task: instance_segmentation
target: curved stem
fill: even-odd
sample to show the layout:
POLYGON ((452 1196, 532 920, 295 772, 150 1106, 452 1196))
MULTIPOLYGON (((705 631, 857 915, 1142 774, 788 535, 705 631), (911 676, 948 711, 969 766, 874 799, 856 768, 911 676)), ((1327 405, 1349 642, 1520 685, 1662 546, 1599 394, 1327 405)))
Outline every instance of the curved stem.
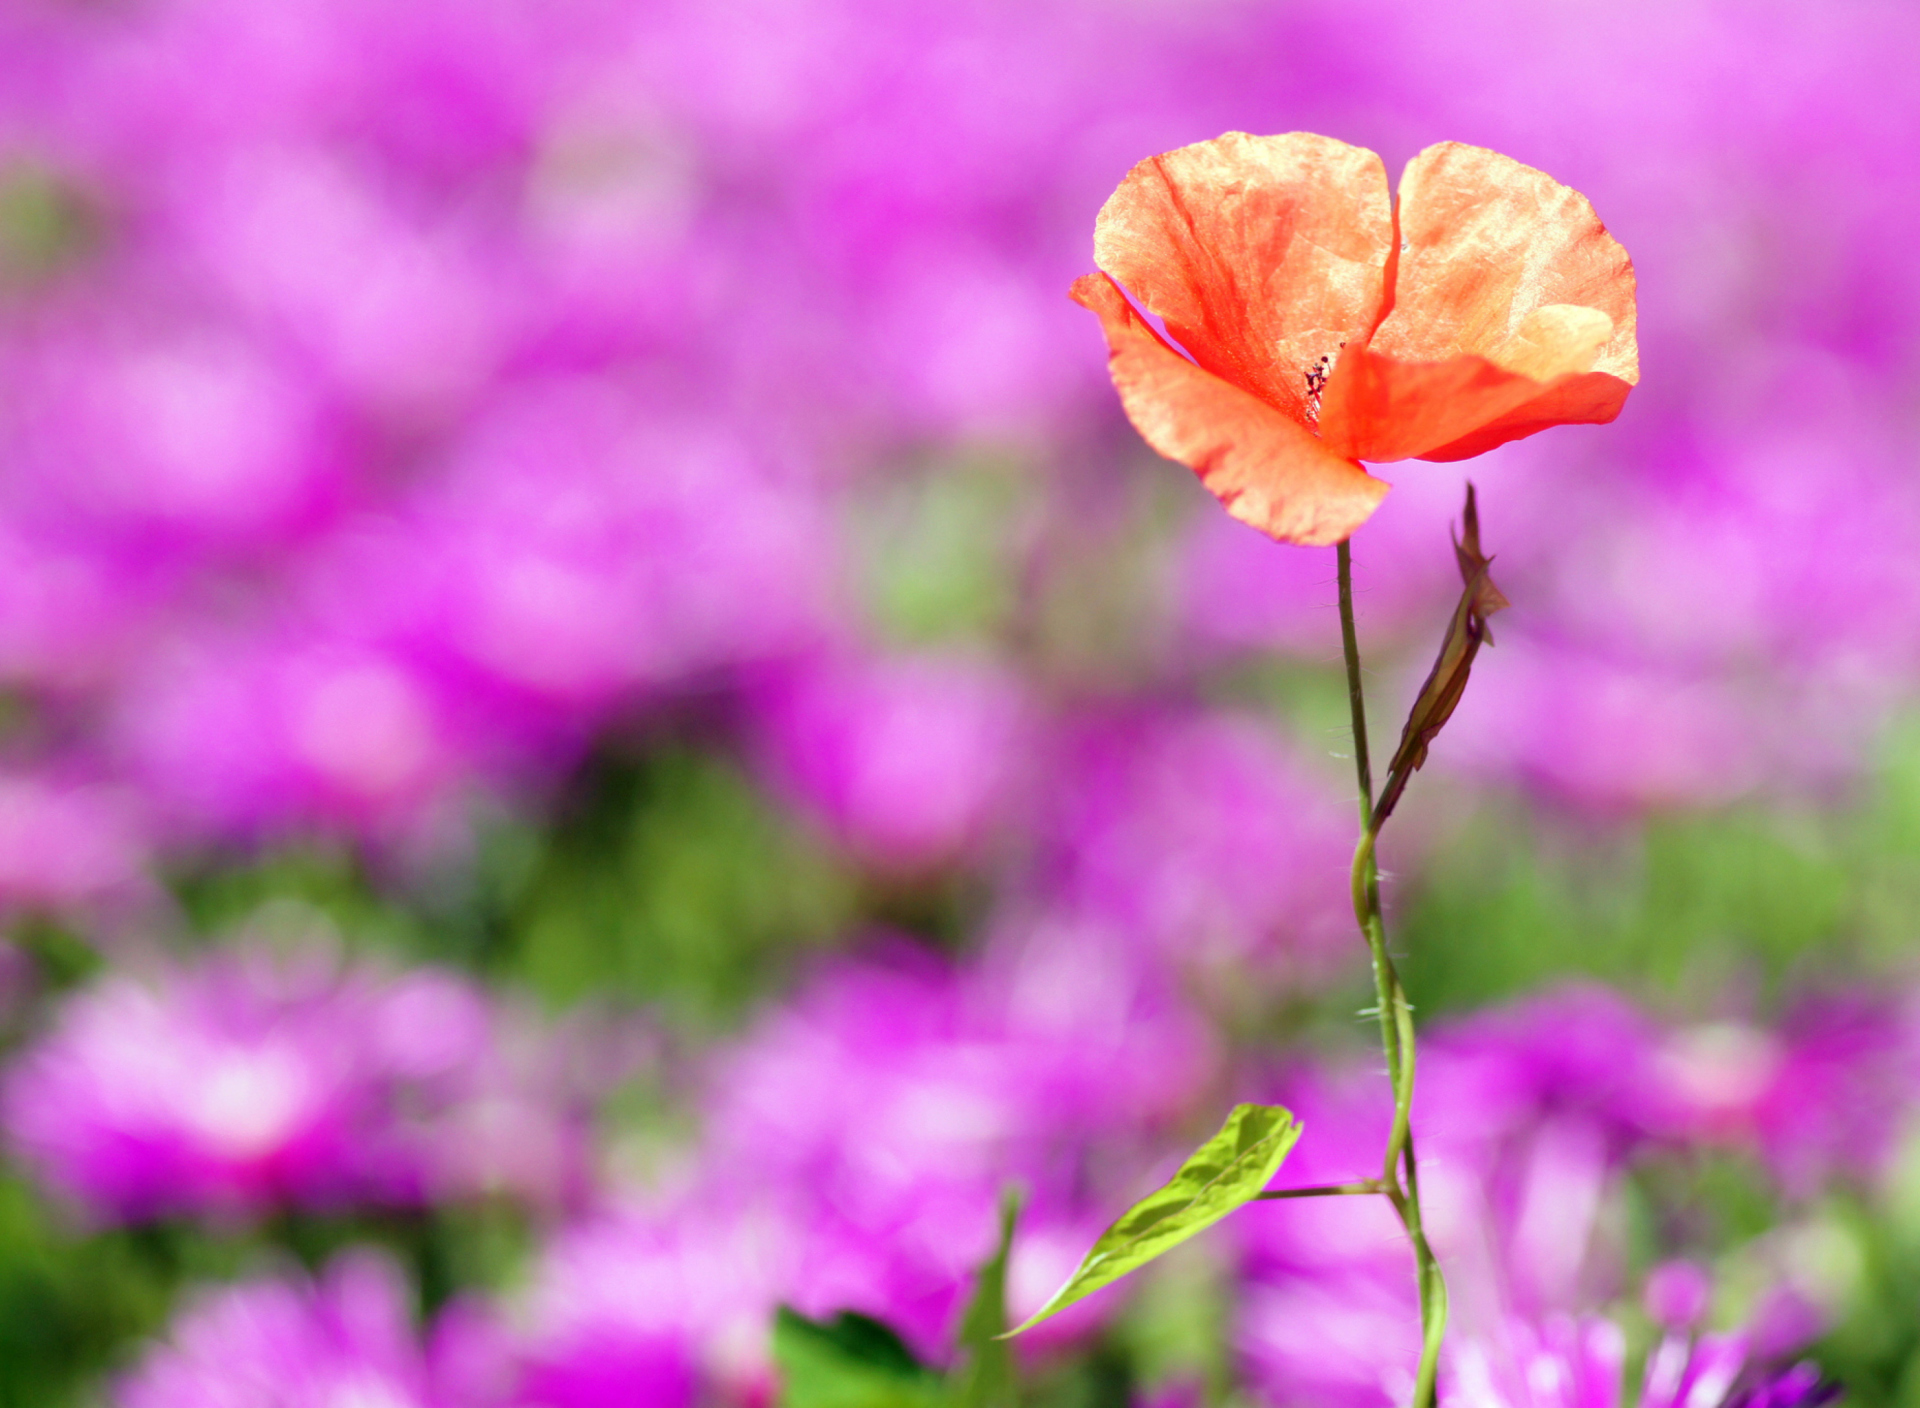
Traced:
POLYGON ((1412 1408, 1436 1408, 1439 1358, 1448 1316, 1448 1300, 1444 1280, 1425 1233, 1411 1123, 1416 1056, 1413 1011, 1387 949, 1375 851, 1378 823, 1375 818, 1359 653, 1354 617, 1349 545, 1344 541, 1337 546, 1339 602, 1362 830, 1349 873, 1353 908, 1369 950, 1374 975, 1383 1049, 1394 1097, 1394 1114, 1378 1187, 1389 1199, 1402 1223, 1414 1253, 1421 1310, 1422 1346, 1412 1408))

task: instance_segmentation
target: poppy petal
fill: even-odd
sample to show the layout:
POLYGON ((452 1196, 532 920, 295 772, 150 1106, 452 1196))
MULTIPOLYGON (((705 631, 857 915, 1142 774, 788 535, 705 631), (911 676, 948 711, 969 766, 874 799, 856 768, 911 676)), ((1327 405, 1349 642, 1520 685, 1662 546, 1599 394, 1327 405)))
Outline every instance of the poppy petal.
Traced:
POLYGON ((1537 396, 1466 435, 1418 455, 1428 461, 1455 461, 1479 455, 1500 445, 1560 424, 1607 424, 1617 416, 1633 386, 1619 377, 1599 372, 1560 378, 1537 396))
POLYGON ((1192 468, 1235 517, 1281 541, 1322 547, 1345 539, 1370 516, 1390 487, 1350 461, 1331 454, 1314 435, 1263 401, 1181 356, 1139 315, 1110 277, 1088 274, 1075 282, 1069 296, 1098 315, 1109 345, 1111 374, 1129 419, 1153 450, 1192 468))
POLYGON ((1385 169, 1374 152, 1306 132, 1263 137, 1233 132, 1145 160, 1134 167, 1100 212, 1095 231, 1095 262, 1155 315, 1200 366, 1310 427, 1315 419, 1306 376, 1326 357, 1328 368, 1346 341, 1367 335, 1384 304, 1392 225, 1385 169))
POLYGON ((1326 391, 1322 430, 1333 449, 1365 459, 1460 458, 1554 424, 1611 420, 1638 378, 1633 269, 1625 252, 1604 228, 1583 196, 1531 167, 1483 149, 1445 142, 1420 153, 1402 176, 1397 222, 1400 240, 1391 309, 1366 346, 1349 348, 1326 391))

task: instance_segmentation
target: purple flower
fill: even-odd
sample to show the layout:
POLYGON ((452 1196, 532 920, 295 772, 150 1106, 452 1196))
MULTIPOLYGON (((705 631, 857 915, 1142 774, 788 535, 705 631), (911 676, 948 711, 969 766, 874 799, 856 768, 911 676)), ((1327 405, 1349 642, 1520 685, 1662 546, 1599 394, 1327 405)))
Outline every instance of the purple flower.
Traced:
MULTIPOLYGON (((1423 1039, 1415 1111, 1428 1230, 1447 1273, 1452 1317, 1449 1399, 1482 1408, 1612 1408, 1619 1402, 1622 1332, 1595 1314, 1622 1296, 1626 1260, 1617 1235, 1622 1174, 1635 1157, 1659 1148, 1703 1149, 1733 1142, 1767 1155, 1790 1188, 1805 1192, 1840 1168, 1872 1167, 1884 1153, 1909 1048, 1893 1008, 1825 1001, 1774 1035, 1734 1025, 1665 1032, 1617 997, 1593 987, 1567 989, 1437 1028, 1423 1039), (1803 1122, 1805 1105, 1846 1114, 1803 1122), (1782 1161, 1772 1141, 1808 1152, 1782 1161)), ((1235 1341, 1251 1376, 1277 1404, 1332 1403, 1370 1408, 1405 1399, 1418 1351, 1411 1255, 1384 1199, 1348 1197, 1277 1204, 1237 1218, 1225 1231, 1239 1242, 1243 1282, 1235 1341)), ((1805 1238, 1780 1237, 1752 1249, 1776 1279, 1737 1334, 1701 1334, 1715 1289, 1707 1268, 1684 1260, 1656 1265, 1643 1288, 1648 1314, 1662 1333, 1640 1401, 1649 1408, 1711 1408, 1816 1392, 1810 1371, 1777 1369, 1830 1325, 1838 1307, 1805 1238)), ((1301 1186, 1373 1176, 1391 1109, 1376 1067, 1301 1066, 1272 1081, 1272 1095, 1296 1111, 1309 1133, 1287 1164, 1283 1182, 1301 1186)))
MULTIPOLYGON (((1555 1318, 1538 1325, 1512 1320, 1496 1338, 1468 1338, 1450 1346, 1443 1379, 1443 1398, 1466 1408, 1619 1408, 1623 1397, 1624 1335, 1607 1320, 1555 1318)), ((1636 1402, 1643 1408, 1799 1408, 1829 1401, 1837 1390, 1823 1383, 1814 1365, 1803 1363, 1784 1369, 1755 1362, 1747 1336, 1669 1334, 1652 1349, 1636 1402)))
POLYGON ((1000 819, 1027 733, 1019 682, 991 661, 956 655, 924 654, 859 660, 816 660, 774 682, 765 693, 759 726, 766 765, 777 786, 811 812, 853 853, 879 869, 912 872, 963 859, 985 841, 990 823, 1000 819))
MULTIPOLYGON (((1594 1235, 1602 1206, 1627 1158, 1653 1138, 1638 1116, 1657 1033, 1633 1008, 1599 988, 1571 988, 1440 1028, 1423 1040, 1415 1117, 1420 1134, 1432 1232, 1453 1273, 1456 1312, 1470 1328, 1476 1310, 1521 1308, 1538 1316, 1577 1308, 1607 1267, 1594 1235)), ((1271 1090, 1315 1131, 1288 1162, 1288 1182, 1340 1182, 1373 1175, 1392 1105, 1375 1071, 1359 1066, 1331 1071, 1296 1069, 1273 1081, 1271 1090)), ((1367 1266, 1398 1279, 1406 1250, 1385 1234, 1392 1216, 1371 1198, 1289 1206, 1248 1221, 1254 1265, 1294 1274, 1367 1266)))
MULTIPOLYGON (((1067 963, 1051 948, 984 970, 956 973, 905 952, 828 970, 715 1063, 704 1137, 656 1191, 631 1193, 621 1207, 571 1229, 549 1252, 530 1301, 531 1355, 546 1383, 581 1385, 564 1403, 593 1404, 623 1363, 648 1384, 675 1362, 696 1364, 701 1379, 746 1394, 765 1384, 771 1312, 782 1302, 819 1316, 850 1308, 886 1319, 926 1357, 944 1359, 974 1274, 991 1250, 1001 1191, 1016 1182, 1028 1193, 1011 1271, 1010 1302, 1017 1315, 1036 1309, 1068 1275, 1113 1208, 1151 1184, 1147 1157, 1163 1152, 1162 1130, 1207 1078, 1212 1056, 1200 1028, 1145 980, 1117 976, 1111 964, 1067 963)), ((1052 1326, 1053 1339, 1080 1335, 1109 1310, 1105 1296, 1052 1326)))
POLYGON ((1237 984, 1256 965, 1321 971, 1355 954, 1347 876, 1355 822, 1337 787, 1309 770, 1272 732, 1252 719, 1224 713, 1140 710, 1088 717, 1064 728, 1056 774, 1044 787, 1049 799, 1035 828, 1042 838, 1039 898, 1071 923, 1108 927, 1148 953, 1181 965, 1228 970, 1237 984))
POLYGON ((1872 1178, 1885 1168, 1912 1100, 1916 1053, 1910 1002, 1864 993, 1812 995, 1798 1002, 1775 1031, 1737 1022, 1715 1022, 1672 1031, 1659 1043, 1644 1104, 1649 1124, 1666 1138, 1743 1149, 1756 1154, 1788 1194, 1804 1198, 1835 1178, 1872 1178))
POLYGON ((1749 1353, 1748 1340, 1741 1335, 1706 1335, 1691 1339, 1682 1334, 1669 1333, 1649 1355, 1641 1401, 1645 1408, 1680 1408, 1697 1403, 1716 1405, 1723 1403, 1745 1364, 1749 1353))
POLYGON ((1804 1361, 1763 1376, 1738 1388, 1728 1400, 1728 1408, 1816 1408, 1840 1398, 1841 1387, 1823 1378, 1815 1364, 1804 1361))
POLYGON ((184 1213, 234 1219, 289 1206, 329 1209, 507 1193, 553 1207, 577 1198, 583 1174, 583 1129, 565 1091, 471 982, 427 969, 395 979, 370 967, 341 968, 325 951, 311 950, 290 959, 244 951, 215 955, 194 968, 164 972, 153 982, 117 975, 66 1003, 50 1031, 23 1054, 7 1077, 4 1119, 12 1145, 31 1169, 97 1219, 125 1220, 184 1213))
POLYGON ((1517 631, 1501 633, 1500 648, 1487 655, 1449 730, 1445 751, 1449 766, 1484 776, 1514 776, 1549 796, 1605 814, 1619 815, 1652 809, 1723 804, 1753 791, 1769 774, 1771 762, 1797 738, 1796 731, 1775 726, 1762 704, 1713 669, 1620 655, 1534 638, 1517 631))
MULTIPOLYGON (((1625 1338, 1610 1321, 1555 1318, 1538 1327, 1520 1321, 1509 1324, 1500 1340, 1464 1339, 1451 1347, 1443 1391, 1447 1401, 1469 1408, 1618 1408, 1621 1399, 1625 1338)), ((1701 1405, 1718 1404, 1718 1398, 1701 1398, 1701 1405)))
POLYGON ((1643 1292, 1643 1303, 1650 1319, 1663 1329, 1672 1332, 1686 1332, 1698 1326, 1704 1318, 1710 1303, 1712 1284, 1710 1272, 1698 1263, 1685 1260, 1671 1260, 1659 1264, 1648 1275, 1643 1292))
MULTIPOLYGON (((1658 1033, 1625 1003, 1597 988, 1566 990, 1431 1032, 1423 1039, 1415 1110, 1428 1229, 1447 1272, 1454 1324, 1464 1343, 1481 1343, 1459 1367, 1468 1378, 1493 1374, 1485 1393, 1509 1392, 1498 1376, 1538 1352, 1576 1354, 1555 1404, 1586 1404, 1604 1339, 1500 1348, 1513 1325, 1555 1325, 1608 1299, 1619 1278, 1619 1254, 1606 1235, 1606 1213, 1627 1156, 1652 1138, 1637 1116, 1658 1033)), ((1411 1256, 1383 1198, 1343 1198, 1276 1204, 1238 1220, 1246 1283, 1237 1340, 1257 1381, 1281 1404, 1331 1402, 1367 1408, 1406 1398, 1419 1349, 1411 1256)), ((1270 1087, 1310 1131, 1286 1166, 1285 1183, 1307 1185, 1375 1176, 1391 1112, 1390 1098, 1372 1062, 1347 1069, 1289 1071, 1270 1087)))
POLYGON ((465 769, 455 704, 437 680, 401 655, 355 643, 290 632, 277 639, 219 638, 169 652, 122 722, 121 746, 159 808, 193 835, 283 834, 340 825, 391 839, 428 836, 446 819, 465 769))
POLYGON ((435 1343, 422 1344, 413 1324, 413 1296, 398 1269, 381 1254, 358 1251, 340 1255, 316 1283, 294 1275, 271 1276, 203 1293, 178 1316, 170 1330, 116 1386, 111 1400, 120 1408, 196 1408, 211 1403, 245 1403, 265 1408, 485 1408, 510 1402, 511 1366, 503 1336, 491 1343, 479 1319, 450 1312, 435 1343))
POLYGON ((137 800, 124 789, 54 772, 0 774, 0 905, 10 909, 89 911, 138 909, 153 896, 145 865, 150 843, 140 819, 137 800))
POLYGON ((635 692, 706 685, 740 664, 779 658, 815 643, 829 619, 830 522, 803 480, 694 411, 665 414, 606 379, 586 376, 530 381, 498 396, 450 447, 434 481, 396 508, 391 524, 376 524, 373 551, 361 543, 314 575, 317 598, 353 600, 353 583, 368 572, 384 591, 346 616, 360 629, 387 635, 564 719, 635 692))
POLYGON ((100 548, 192 564, 283 548, 320 523, 345 491, 342 428, 297 369, 231 327, 182 327, 157 335, 143 329, 112 326, 67 328, 65 338, 23 350, 13 371, 24 413, 14 429, 15 478, 6 500, 10 518, 41 533, 100 548))

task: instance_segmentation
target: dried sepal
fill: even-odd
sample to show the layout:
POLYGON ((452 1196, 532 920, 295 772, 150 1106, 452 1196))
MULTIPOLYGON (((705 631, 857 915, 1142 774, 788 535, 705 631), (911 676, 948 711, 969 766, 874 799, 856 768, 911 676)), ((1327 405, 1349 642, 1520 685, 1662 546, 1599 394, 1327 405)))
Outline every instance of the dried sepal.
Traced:
POLYGON ((1435 661, 1408 716, 1381 795, 1372 815, 1376 832, 1391 813, 1414 772, 1424 766, 1431 743, 1448 722, 1463 695, 1474 660, 1481 646, 1493 644, 1488 618, 1511 604, 1490 577, 1491 559, 1481 551, 1475 491, 1469 483, 1460 536, 1453 543, 1464 586, 1435 661))

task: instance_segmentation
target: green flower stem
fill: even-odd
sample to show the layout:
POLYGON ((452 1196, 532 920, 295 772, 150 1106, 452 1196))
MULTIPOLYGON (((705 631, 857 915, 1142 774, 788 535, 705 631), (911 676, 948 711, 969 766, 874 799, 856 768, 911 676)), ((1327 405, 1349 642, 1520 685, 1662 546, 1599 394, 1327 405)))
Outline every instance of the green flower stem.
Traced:
MULTIPOLYGON (((1411 1122, 1416 1054, 1412 1009, 1386 946, 1375 849, 1378 826, 1375 817, 1359 652, 1354 618, 1350 548, 1345 540, 1337 545, 1338 592, 1362 830, 1350 871, 1353 908, 1372 960, 1383 1049, 1394 1097, 1394 1114, 1380 1180, 1367 1180, 1389 1199, 1402 1223, 1415 1255, 1424 1339, 1411 1408, 1435 1408, 1440 1351, 1448 1318, 1448 1300, 1442 1272, 1425 1235, 1411 1122)), ((1344 1185, 1327 1191, 1362 1191, 1359 1185, 1344 1185)), ((1311 1196, 1323 1190, 1302 1190, 1295 1196, 1311 1196)))
POLYGON ((1343 539, 1336 546, 1340 616, 1352 727, 1354 755, 1359 787, 1359 805, 1363 832, 1371 833, 1372 827, 1373 792, 1360 662, 1352 599, 1350 545, 1343 539))
POLYGON ((1281 1190, 1270 1190, 1257 1194, 1255 1200, 1279 1200, 1311 1197, 1376 1194, 1386 1191, 1380 1180, 1367 1179, 1341 1184, 1315 1186, 1281 1190))

